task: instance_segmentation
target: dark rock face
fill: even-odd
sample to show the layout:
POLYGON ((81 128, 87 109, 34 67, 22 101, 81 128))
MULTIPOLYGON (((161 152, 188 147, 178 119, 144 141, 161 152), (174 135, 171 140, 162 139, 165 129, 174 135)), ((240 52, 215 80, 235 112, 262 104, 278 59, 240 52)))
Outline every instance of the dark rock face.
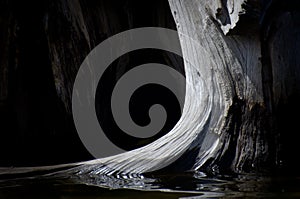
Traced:
MULTIPOLYGON (((169 10, 167 1, 142 2, 133 0, 123 1, 71 1, 67 0, 59 1, 35 1, 30 3, 16 0, 12 1, 0 0, 0 7, 0 122, 1 126, 0 151, 0 166, 37 165, 46 165, 87 160, 93 158, 81 143, 73 123, 71 108, 71 99, 73 83, 78 69, 86 55, 98 44, 110 36, 128 29, 146 26, 160 26, 174 29, 175 25, 171 14, 169 10)), ((125 65, 130 62, 131 58, 125 55, 118 65, 125 65)), ((182 65, 179 59, 177 66, 182 69, 182 65)), ((166 61, 170 58, 161 58, 166 61)))
POLYGON ((300 150, 298 140, 299 142, 300 137, 298 124, 300 120, 299 112, 300 110, 300 65, 299 59, 300 55, 300 45, 299 40, 300 34, 300 7, 299 2, 291 1, 279 2, 281 1, 275 1, 269 6, 269 11, 266 15, 264 23, 263 36, 263 55, 265 55, 265 65, 266 73, 269 89, 268 95, 265 97, 270 98, 271 110, 274 120, 275 135, 278 139, 277 145, 278 153, 278 158, 277 162, 286 172, 296 172, 299 167, 299 163, 295 154, 299 153, 300 150))

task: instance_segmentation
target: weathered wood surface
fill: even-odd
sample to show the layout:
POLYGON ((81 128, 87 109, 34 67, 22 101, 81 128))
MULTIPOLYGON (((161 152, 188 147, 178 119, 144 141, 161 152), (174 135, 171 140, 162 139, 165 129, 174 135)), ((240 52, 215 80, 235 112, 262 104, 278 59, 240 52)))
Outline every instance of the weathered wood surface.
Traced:
MULTIPOLYGON (((225 5, 219 3, 219 1, 210 2, 204 1, 191 1, 187 2, 175 1, 170 1, 171 9, 176 22, 179 34, 186 35, 193 39, 192 41, 182 39, 182 46, 185 57, 200 60, 198 66, 205 81, 212 83, 211 89, 215 91, 211 93, 214 100, 214 104, 215 110, 212 114, 213 119, 210 123, 210 133, 215 133, 221 138, 217 148, 214 152, 213 161, 218 163, 215 165, 223 164, 234 169, 242 169, 243 166, 250 167, 255 167, 262 158, 266 157, 269 149, 268 143, 265 142, 266 138, 263 121, 264 116, 264 104, 262 82, 261 45, 260 47, 259 31, 251 34, 233 35, 230 36, 226 35, 229 31, 235 28, 240 16, 243 1, 232 1, 225 5), (193 40, 197 41, 206 52, 205 54, 197 49, 190 49, 190 42, 194 42, 193 40), (202 65, 201 61, 211 59, 210 65, 202 65), (210 75, 200 68, 210 68, 211 72, 210 75)), ((202 96, 200 91, 199 97, 202 96)))
MULTIPOLYGON (((194 60, 195 66, 185 61, 185 69, 187 81, 185 108, 181 119, 174 129, 162 139, 144 147, 118 156, 70 165, 80 167, 69 172, 77 172, 97 174, 126 173, 139 173, 148 172, 162 167, 175 159, 179 158, 171 167, 178 170, 201 169, 214 172, 231 171, 254 171, 286 165, 296 165, 291 154, 299 150, 297 143, 299 136, 292 128, 297 127, 298 118, 300 89, 299 54, 299 7, 291 1, 281 3, 276 1, 271 4, 267 2, 237 0, 219 1, 191 0, 187 1, 168 0, 178 30, 185 60, 194 60), (295 118, 290 114, 297 113, 295 118)), ((93 10, 82 1, 62 1, 58 3, 49 2, 48 6, 40 5, 44 9, 24 20, 21 15, 2 12, 5 19, 10 23, 1 21, 3 27, 1 44, 3 48, 1 55, 1 76, 0 105, 11 110, 22 110, 13 115, 17 120, 23 135, 39 133, 28 131, 27 120, 29 111, 33 106, 29 101, 34 102, 49 98, 49 93, 44 93, 41 85, 51 88, 53 99, 60 101, 53 107, 46 107, 51 111, 63 110, 64 118, 47 117, 39 112, 30 113, 43 115, 42 121, 53 121, 58 125, 62 123, 56 120, 67 121, 66 130, 71 126, 70 113, 71 91, 76 72, 83 59, 94 46, 106 37, 123 30, 124 27, 114 27, 120 20, 116 11, 107 13, 105 9, 112 5, 100 3, 93 5, 93 10), (38 37, 37 44, 47 43, 47 45, 33 45, 36 47, 43 46, 45 51, 40 51, 40 59, 35 60, 33 67, 28 67, 30 59, 25 58, 37 56, 26 50, 30 42, 20 42, 17 38, 24 41, 23 35, 31 35, 31 39, 38 37), (37 15, 42 19, 34 22, 40 26, 32 26, 33 32, 18 26, 34 19, 37 15), (36 77, 41 84, 36 86, 36 80, 30 80, 23 74, 28 74, 29 78, 36 77), (46 67, 42 70, 39 66, 43 64, 43 56, 47 60, 46 67), (35 71, 39 71, 41 76, 33 76, 35 71), (103 28, 103 32, 96 31, 98 26, 103 28), (12 88, 8 87, 9 81, 18 83, 12 83, 12 88), (9 105, 8 99, 15 102, 9 105), (36 33, 46 31, 41 35, 36 33), (32 96, 37 90, 38 94, 32 96)), ((131 14, 125 27, 131 28, 133 23, 131 14)), ((3 172, 24 172, 33 170, 29 168, 3 172)), ((18 13, 13 4, 5 3, 16 13, 18 13)), ((3 108, 1 118, 9 111, 3 108)), ((65 129, 53 128, 61 133, 65 129)), ((48 130, 48 137, 55 131, 48 130)), ((53 169, 53 166, 41 169, 53 169)), ((44 107, 43 103, 38 107, 44 107)))
MULTIPOLYGON (((299 115, 293 110, 299 110, 299 105, 294 101, 299 99, 300 78, 299 73, 299 41, 299 28, 297 20, 299 20, 299 6, 290 1, 284 3, 276 2, 250 1, 176 1, 170 0, 170 5, 181 38, 184 57, 191 59, 203 60, 210 59, 214 61, 208 66, 201 66, 201 60, 198 68, 210 67, 213 73, 204 75, 205 80, 214 82, 214 91, 213 96, 216 100, 215 106, 223 107, 216 111, 213 116, 222 121, 222 125, 212 130, 219 135, 221 140, 218 145, 213 161, 209 165, 214 169, 241 171, 257 170, 276 165, 280 167, 284 164, 295 164, 290 156, 291 151, 300 150, 292 140, 294 147, 288 146, 288 137, 299 136, 290 133, 291 127, 297 127, 294 123, 299 120, 299 115), (207 51, 207 55, 196 49, 190 49, 189 41, 184 39, 186 36, 191 37, 201 45, 207 51), (294 113, 295 117, 290 114, 294 113)), ((211 126, 217 126, 217 122, 211 126)))

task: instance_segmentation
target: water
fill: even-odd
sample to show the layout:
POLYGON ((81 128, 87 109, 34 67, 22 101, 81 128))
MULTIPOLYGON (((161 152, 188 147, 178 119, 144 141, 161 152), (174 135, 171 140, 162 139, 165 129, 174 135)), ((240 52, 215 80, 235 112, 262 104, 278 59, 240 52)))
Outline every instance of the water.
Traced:
POLYGON ((189 199, 204 198, 238 198, 242 197, 253 198, 300 198, 300 177, 290 176, 260 176, 252 174, 224 176, 216 176, 218 177, 206 176, 203 172, 174 174, 152 175, 141 177, 124 176, 120 177, 99 175, 55 175, 39 177, 29 177, 20 179, 8 180, 0 180, 0 199, 31 198, 31 199, 40 198, 59 199, 63 198, 66 199, 70 198, 83 199, 112 198, 141 198, 145 199, 162 198, 185 198, 189 199))

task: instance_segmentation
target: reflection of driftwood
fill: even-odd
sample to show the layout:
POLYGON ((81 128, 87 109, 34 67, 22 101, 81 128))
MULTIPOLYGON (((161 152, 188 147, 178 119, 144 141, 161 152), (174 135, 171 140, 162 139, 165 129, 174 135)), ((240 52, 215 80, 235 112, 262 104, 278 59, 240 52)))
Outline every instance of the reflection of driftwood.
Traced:
MULTIPOLYGON (((254 0, 224 0, 220 1, 192 0, 185 1, 169 0, 170 7, 177 26, 185 60, 193 60, 194 66, 186 61, 185 68, 187 83, 185 111, 177 127, 168 137, 137 151, 132 151, 120 156, 74 165, 83 165, 82 170, 96 174, 120 170, 134 173, 145 172, 160 168, 177 158, 180 158, 170 167, 178 169, 189 169, 208 168, 214 171, 220 170, 241 171, 257 170, 267 165, 291 164, 288 155, 300 136, 290 130, 297 126, 297 119, 289 115, 289 111, 296 113, 299 109, 300 86, 299 81, 300 70, 299 63, 299 15, 296 5, 280 4, 275 1, 271 4, 261 4, 254 0)), ((3 48, 0 61, 0 116, 2 121, 8 121, 6 128, 12 128, 21 135, 4 135, 10 142, 1 144, 1 151, 6 150, 16 137, 35 138, 32 144, 42 139, 52 138, 58 150, 48 150, 49 154, 62 158, 57 162, 80 160, 88 157, 78 139, 73 137, 77 145, 57 141, 61 138, 66 142, 72 133, 76 134, 72 121, 70 108, 72 87, 78 67, 90 50, 107 37, 126 29, 136 27, 130 10, 124 13, 124 6, 114 7, 110 4, 101 2, 90 4, 84 1, 71 1, 65 0, 58 3, 48 2, 49 6, 39 5, 42 9, 23 19, 22 11, 15 9, 13 4, 5 3, 3 7, 13 12, 1 12, 0 16, 8 22, 1 21, 1 44, 3 48), (59 152, 67 145, 70 151, 59 152), (43 130, 43 138, 39 137, 40 130, 43 130), (30 44, 39 49, 29 48, 30 44), (52 103, 49 106, 41 102, 52 103), (64 160, 70 154, 74 156, 64 160), (25 27, 31 24, 30 29, 25 27)), ((168 14, 161 12, 161 18, 157 19, 159 25, 171 28, 173 27, 168 14)), ((52 147, 51 141, 37 145, 37 147, 52 147)), ((11 157, 22 156, 17 153, 10 153, 11 157)), ((8 157, 4 157, 11 164, 15 163, 8 157)), ((32 169, 20 169, 19 172, 30 171, 32 169)), ((37 159, 45 154, 30 157, 37 159)), ((24 142, 19 149, 27 147, 24 142)), ((35 151, 33 146, 28 152, 35 151)))

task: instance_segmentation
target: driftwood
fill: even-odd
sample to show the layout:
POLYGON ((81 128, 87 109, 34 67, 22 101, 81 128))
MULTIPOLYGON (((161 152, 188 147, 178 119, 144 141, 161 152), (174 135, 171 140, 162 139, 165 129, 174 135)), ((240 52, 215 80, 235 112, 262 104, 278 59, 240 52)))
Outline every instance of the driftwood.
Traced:
MULTIPOLYGON (((162 169, 166 166, 176 170, 195 170, 202 169, 213 172, 236 171, 256 171, 284 166, 295 166, 291 152, 295 152, 298 138, 297 127, 300 91, 299 40, 299 7, 291 1, 281 2, 266 2, 238 0, 218 1, 193 0, 185 1, 169 0, 169 5, 177 27, 183 55, 186 79, 186 93, 185 106, 180 120, 168 134, 144 147, 115 156, 76 164, 67 164, 68 167, 80 166, 71 172, 77 172, 81 169, 95 174, 128 173, 142 173, 162 169)), ((20 35, 32 35, 19 25, 27 25, 26 20, 19 15, 10 13, 3 14, 2 19, 8 19, 10 23, 1 22, 3 29, 1 44, 4 48, 1 61, 1 85, 0 95, 1 121, 5 118, 5 114, 13 110, 23 110, 14 114, 8 113, 14 119, 5 119, 11 123, 16 118, 19 132, 24 133, 23 137, 31 135, 26 122, 30 107, 28 100, 45 98, 51 96, 53 100, 57 100, 50 118, 43 118, 53 121, 55 125, 61 124, 55 119, 55 114, 63 110, 59 118, 65 121, 63 129, 56 126, 54 130, 71 134, 75 132, 71 117, 71 102, 72 88, 76 73, 84 58, 98 43, 107 37, 126 29, 117 25, 123 23, 120 18, 119 7, 113 8, 111 4, 102 2, 91 4, 81 1, 66 1, 56 3, 48 2, 47 6, 40 5, 42 9, 36 15, 32 14, 32 18, 38 16, 42 19, 34 22, 40 26, 34 27, 34 32, 45 31, 35 46, 45 48, 37 55, 44 56, 34 61, 34 67, 29 70, 28 75, 34 78, 40 64, 45 64, 46 69, 39 70, 51 80, 47 81, 41 76, 36 78, 51 89, 52 94, 40 92, 32 98, 28 94, 35 93, 28 88, 36 83, 25 79, 18 80, 9 87, 9 82, 24 74, 29 64, 26 56, 35 57, 31 54, 23 51, 30 42, 18 42, 20 35)), ((168 14, 161 12, 161 16, 156 25, 174 28, 168 14)), ((77 159, 73 156, 73 160, 89 159, 87 153, 79 143, 81 156, 77 159)), ((134 21, 129 13, 127 28, 131 28, 134 21)), ((33 171, 29 168, 3 172, 16 172, 33 171)), ((64 165, 54 167, 41 167, 42 170, 65 167, 64 165)), ((157 3, 162 10, 166 11, 166 4, 157 3)), ((8 3, 2 3, 15 12, 13 5, 8 3)), ((169 62, 178 62, 168 57, 169 62)), ((38 85, 33 88, 44 90, 38 85)), ((51 135, 49 128, 46 132, 51 135)))
POLYGON ((274 2, 263 3, 258 1, 216 1, 212 2, 200 1, 192 1, 186 2, 170 1, 170 6, 178 28, 181 33, 197 40, 206 51, 206 55, 196 49, 191 49, 189 44, 182 40, 183 53, 186 57, 201 60, 210 59, 214 61, 210 65, 212 72, 204 76, 206 80, 213 81, 215 106, 220 107, 213 115, 223 123, 219 127, 217 121, 212 127, 218 126, 213 131, 221 137, 214 157, 209 164, 214 168, 229 169, 237 171, 248 170, 258 170, 272 165, 276 167, 296 165, 290 153, 297 150, 296 143, 288 139, 293 136, 292 131, 297 132, 296 124, 299 119, 297 112, 300 106, 295 102, 299 100, 299 54, 297 38, 299 28, 296 22, 299 18, 298 7, 295 3, 289 1, 284 3, 274 2))

